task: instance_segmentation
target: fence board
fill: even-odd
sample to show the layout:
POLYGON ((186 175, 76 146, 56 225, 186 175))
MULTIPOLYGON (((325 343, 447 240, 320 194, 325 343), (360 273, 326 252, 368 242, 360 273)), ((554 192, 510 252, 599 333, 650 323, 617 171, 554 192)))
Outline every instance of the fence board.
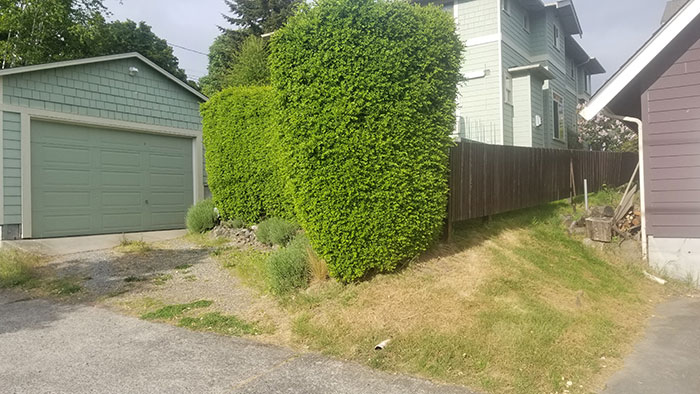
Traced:
POLYGON ((574 170, 574 182, 577 193, 583 193, 583 180, 587 179, 590 192, 599 191, 603 185, 618 186, 628 181, 636 166, 638 158, 637 153, 621 153, 578 151, 503 146, 461 142, 450 150, 450 191, 448 221, 455 222, 487 216, 533 206, 569 197, 571 193, 571 165, 574 170))

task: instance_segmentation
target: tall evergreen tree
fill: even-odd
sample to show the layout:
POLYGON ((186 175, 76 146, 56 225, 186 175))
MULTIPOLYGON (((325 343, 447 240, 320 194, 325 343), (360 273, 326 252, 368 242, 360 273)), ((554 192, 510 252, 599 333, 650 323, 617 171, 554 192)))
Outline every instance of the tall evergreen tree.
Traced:
POLYGON ((265 33, 269 33, 281 27, 292 14, 296 6, 301 0, 224 0, 232 15, 224 15, 224 18, 237 29, 247 30, 251 34, 260 36, 265 33))

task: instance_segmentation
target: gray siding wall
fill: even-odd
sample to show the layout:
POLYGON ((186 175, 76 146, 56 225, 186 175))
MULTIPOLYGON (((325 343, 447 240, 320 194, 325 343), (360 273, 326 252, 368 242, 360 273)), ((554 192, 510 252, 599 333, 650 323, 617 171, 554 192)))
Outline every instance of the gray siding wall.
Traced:
POLYGON ((642 109, 644 124, 644 149, 647 233, 656 238, 700 238, 700 41, 698 41, 642 95, 642 109))
POLYGON ((20 187, 21 183, 20 164, 20 146, 21 124, 20 114, 9 112, 3 112, 2 137, 3 147, 2 151, 3 159, 3 187, 4 209, 3 224, 21 224, 21 191, 20 187))

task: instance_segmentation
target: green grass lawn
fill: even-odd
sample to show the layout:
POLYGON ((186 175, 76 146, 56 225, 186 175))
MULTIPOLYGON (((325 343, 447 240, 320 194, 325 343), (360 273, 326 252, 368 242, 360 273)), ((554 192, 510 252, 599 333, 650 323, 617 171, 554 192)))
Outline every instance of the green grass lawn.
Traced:
MULTIPOLYGON (((458 225, 451 243, 441 244, 397 273, 376 276, 366 281, 349 285, 326 281, 294 295, 280 298, 279 304, 289 322, 277 322, 280 327, 291 327, 292 345, 300 345, 344 359, 354 360, 384 370, 414 374, 444 382, 460 384, 493 393, 520 393, 589 392, 597 390, 611 371, 617 368, 642 330, 653 307, 671 290, 646 280, 639 262, 623 261, 615 254, 588 248, 566 234, 560 215, 573 213, 567 202, 558 202, 493 217, 488 223, 477 220, 458 225), (388 338, 393 339, 384 351, 374 351, 374 345, 388 338)), ((265 259, 258 252, 225 251, 218 256, 244 282, 266 296, 261 266, 265 259)), ((620 196, 607 191, 592 196, 591 204, 611 204, 620 196)))

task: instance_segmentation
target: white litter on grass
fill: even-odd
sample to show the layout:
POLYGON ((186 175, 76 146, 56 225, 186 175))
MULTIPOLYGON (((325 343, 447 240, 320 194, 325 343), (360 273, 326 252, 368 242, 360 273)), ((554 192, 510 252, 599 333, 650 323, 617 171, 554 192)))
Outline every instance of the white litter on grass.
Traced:
POLYGON ((646 271, 643 271, 644 275, 649 279, 659 284, 664 285, 668 282, 667 281, 663 279, 658 277, 651 274, 646 271))
POLYGON ((376 345, 374 349, 377 350, 382 350, 390 343, 391 339, 387 339, 376 345))

